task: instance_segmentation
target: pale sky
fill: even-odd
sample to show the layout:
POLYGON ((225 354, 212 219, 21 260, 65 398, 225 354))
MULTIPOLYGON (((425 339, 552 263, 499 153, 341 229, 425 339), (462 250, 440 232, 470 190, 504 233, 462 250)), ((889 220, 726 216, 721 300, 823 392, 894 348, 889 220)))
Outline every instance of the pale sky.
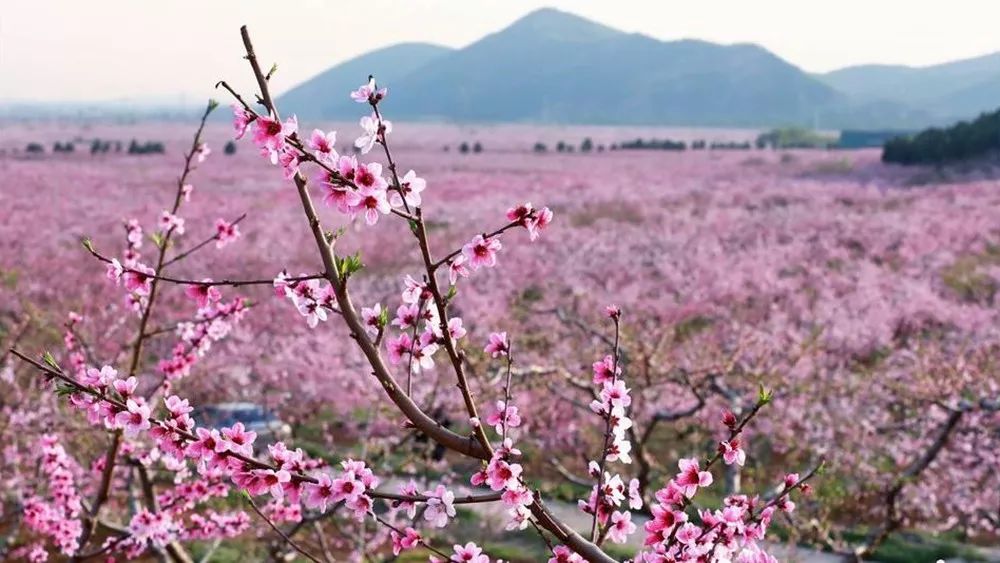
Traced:
POLYGON ((808 71, 819 72, 862 63, 924 65, 1000 51, 1000 1, 992 0, 525 0, 271 0, 0 0, 0 100, 49 101, 92 101, 119 100, 192 103, 213 94, 213 84, 220 79, 250 86, 237 28, 248 23, 263 65, 280 64, 273 85, 279 93, 337 63, 376 48, 404 41, 424 41, 461 48, 542 6, 556 7, 629 32, 639 32, 664 40, 695 38, 724 43, 754 42, 808 71))

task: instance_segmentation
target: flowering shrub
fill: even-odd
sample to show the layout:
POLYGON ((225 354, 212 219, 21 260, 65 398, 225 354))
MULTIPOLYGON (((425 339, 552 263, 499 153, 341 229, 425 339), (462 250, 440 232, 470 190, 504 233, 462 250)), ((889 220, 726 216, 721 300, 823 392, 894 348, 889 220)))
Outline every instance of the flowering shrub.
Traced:
MULTIPOLYGON (((277 525, 281 522, 316 522, 340 510, 349 526, 378 525, 359 555, 385 542, 394 554, 419 547, 428 550, 432 561, 491 561, 475 541, 455 546, 451 553, 415 528, 421 519, 430 529, 446 527, 456 515, 456 504, 498 503, 506 509, 508 529, 534 528, 551 549, 551 561, 614 561, 601 547, 606 541, 621 543, 638 530, 630 515, 645 505, 636 480, 626 483, 612 464, 630 464, 631 395, 619 348, 623 312, 609 305, 605 314, 613 327, 614 345, 594 366, 592 412, 604 427, 602 445, 588 465, 594 484, 579 508, 591 517, 590 534, 582 535, 555 517, 522 463, 528 458, 515 445, 525 438, 514 382, 516 333, 493 331, 481 349, 506 372, 502 398, 484 418, 469 380, 465 342, 471 339, 461 317, 452 315, 464 280, 499 265, 509 232, 524 228, 531 242, 540 238, 555 216, 551 210, 526 203, 510 207, 502 227, 472 235, 459 249, 434 257, 422 205, 427 183, 412 170, 400 176, 388 142, 392 127, 380 111, 388 92, 371 78, 350 96, 371 110, 360 121, 363 132, 354 145, 363 156, 379 147, 386 165, 337 153, 335 133, 316 130, 303 142, 295 117, 280 118, 244 28, 243 39, 260 91, 260 111, 222 83, 235 97, 233 124, 237 140, 248 133, 262 156, 294 185, 320 258, 320 273, 245 280, 176 277, 168 268, 211 245, 221 251, 240 238, 239 220, 216 219, 212 235, 182 248, 178 243, 192 227, 180 213, 197 195, 188 178, 211 152, 200 136, 214 103, 210 103, 186 156, 173 201, 151 232, 154 250, 146 259, 143 226, 131 218, 125 224, 125 246, 120 256, 108 256, 87 239, 83 244, 92 256, 106 265, 106 278, 123 292, 125 309, 134 313, 138 327, 110 364, 97 362, 93 351, 77 334, 81 316, 72 313, 66 325, 64 362, 47 353, 37 360, 16 348, 10 353, 29 365, 93 427, 109 435, 108 450, 89 471, 95 478, 92 484, 54 436, 42 438, 41 472, 48 477, 24 503, 24 526, 36 540, 17 549, 17 555, 41 561, 49 548, 80 559, 113 552, 132 558, 151 550, 172 560, 190 560, 186 542, 236 537, 249 531, 250 518, 244 510, 216 512, 214 500, 239 490, 251 511, 305 558, 320 561, 277 525), (310 329, 335 320, 342 321, 373 375, 410 428, 480 467, 465 477, 481 491, 464 495, 444 480, 423 493, 413 481, 390 493, 367 462, 345 458, 336 468, 280 440, 264 445, 241 421, 218 429, 198 425, 191 402, 174 391, 200 362, 242 322, 252 304, 239 297, 228 297, 223 288, 270 284, 277 296, 288 300, 310 329), (422 259, 423 272, 404 277, 398 305, 376 303, 356 309, 347 286, 364 273, 363 256, 339 251, 347 237, 324 229, 313 200, 318 190, 325 205, 371 229, 390 218, 406 222, 422 259), (468 432, 452 430, 419 407, 413 380, 436 366, 435 358, 449 366, 458 388, 468 432), (179 286, 194 314, 166 328, 153 328, 157 299, 171 286, 179 286), (155 337, 173 333, 177 340, 156 364, 156 376, 146 373, 144 349, 155 337), (141 500, 126 522, 118 522, 116 493, 132 495, 133 483, 141 500)), ((759 544, 775 510, 793 510, 789 495, 815 474, 788 475, 776 493, 765 498, 729 495, 720 509, 694 511, 692 499, 713 481, 709 468, 718 462, 743 464, 745 457, 739 441, 744 428, 773 397, 761 387, 755 407, 740 418, 728 412, 722 422, 729 434, 702 469, 697 459, 680 459, 680 472, 656 492, 639 560, 769 560, 759 544)))

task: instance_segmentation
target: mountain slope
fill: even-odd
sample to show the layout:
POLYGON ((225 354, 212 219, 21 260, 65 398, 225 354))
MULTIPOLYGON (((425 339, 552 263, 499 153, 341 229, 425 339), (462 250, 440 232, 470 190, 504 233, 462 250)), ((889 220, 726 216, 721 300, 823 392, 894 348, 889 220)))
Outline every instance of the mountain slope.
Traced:
POLYGON ((574 123, 635 123, 721 125, 756 125, 812 121, 814 108, 847 101, 841 94, 761 48, 753 45, 723 46, 695 40, 664 42, 640 34, 627 34, 557 10, 547 9, 531 13, 502 31, 432 61, 397 84, 401 96, 393 100, 392 113, 402 117, 486 121, 521 121, 574 123))
POLYGON ((403 43, 377 50, 355 58, 333 67, 284 93, 278 98, 278 104, 287 114, 295 113, 302 117, 325 119, 357 118, 358 108, 348 95, 349 91, 366 81, 369 74, 375 74, 381 84, 391 84, 431 61, 450 52, 450 48, 424 43, 403 43))
POLYGON ((912 67, 896 65, 865 65, 849 67, 818 76, 825 83, 857 100, 871 101, 887 100, 927 110, 943 118, 972 117, 983 111, 991 110, 1000 105, 1000 52, 988 55, 924 67, 912 67))
POLYGON ((505 28, 456 51, 417 43, 386 48, 338 65, 280 97, 280 105, 303 116, 333 119, 356 118, 360 113, 344 93, 373 72, 392 92, 385 102, 387 114, 396 118, 454 121, 740 126, 806 125, 824 127, 861 124, 870 127, 925 125, 925 115, 888 102, 857 101, 756 45, 722 45, 696 40, 662 41, 640 34, 629 34, 559 10, 543 9, 529 14, 505 28))

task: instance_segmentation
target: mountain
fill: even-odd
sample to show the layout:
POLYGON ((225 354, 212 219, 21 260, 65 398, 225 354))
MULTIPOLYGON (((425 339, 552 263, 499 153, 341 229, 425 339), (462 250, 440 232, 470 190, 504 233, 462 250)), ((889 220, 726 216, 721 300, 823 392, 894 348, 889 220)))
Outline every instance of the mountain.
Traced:
POLYGON ((398 119, 479 122, 511 122, 766 127, 798 124, 818 128, 913 129, 967 117, 1000 104, 1000 54, 922 68, 882 65, 852 67, 821 75, 811 75, 753 43, 725 45, 696 40, 661 41, 642 34, 626 33, 563 11, 546 8, 530 13, 509 26, 457 50, 420 43, 401 44, 376 51, 337 65, 279 97, 280 106, 305 118, 356 120, 360 110, 345 94, 372 73, 392 91, 384 103, 388 114, 398 119))
POLYGON ((348 96, 349 91, 366 81, 369 74, 374 74, 380 83, 392 84, 430 62, 450 52, 451 48, 425 43, 402 43, 365 54, 331 68, 288 91, 279 97, 279 106, 287 113, 294 113, 305 117, 325 119, 354 118, 358 115, 358 106, 348 96))
POLYGON ((913 67, 897 65, 865 65, 850 67, 817 76, 820 80, 858 101, 887 101, 925 110, 943 120, 974 117, 981 112, 993 110, 1000 105, 1000 52, 978 57, 923 67, 913 67))
POLYGON ((617 123, 727 125, 761 125, 786 122, 812 122, 815 108, 835 103, 844 96, 759 47, 751 45, 723 46, 696 40, 664 42, 639 34, 627 34, 554 9, 536 11, 501 31, 437 59, 400 81, 397 90, 405 93, 393 102, 392 113, 409 118, 444 118, 468 121, 520 121, 570 123, 617 123))
POLYGON ((342 94, 372 72, 391 89, 385 111, 397 118, 453 121, 750 126, 797 124, 828 126, 823 115, 841 116, 852 112, 850 98, 757 45, 720 45, 696 40, 662 41, 640 34, 629 34, 555 9, 541 9, 525 16, 508 27, 456 51, 419 44, 399 45, 368 54, 334 67, 280 97, 280 104, 306 118, 355 119, 359 111, 342 94))

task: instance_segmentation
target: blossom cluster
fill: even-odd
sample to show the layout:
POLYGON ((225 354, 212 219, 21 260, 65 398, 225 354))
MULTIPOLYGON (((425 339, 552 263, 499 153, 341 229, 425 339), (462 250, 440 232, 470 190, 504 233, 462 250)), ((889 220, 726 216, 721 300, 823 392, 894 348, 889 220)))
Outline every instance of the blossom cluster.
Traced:
MULTIPOLYGON (((624 508, 642 509, 643 501, 638 489, 639 481, 633 478, 626 487, 624 479, 619 474, 606 471, 608 462, 632 463, 631 451, 632 445, 627 433, 633 424, 627 413, 632 403, 630 391, 622 377, 618 346, 612 353, 592 364, 592 381, 599 389, 590 405, 590 410, 599 415, 605 424, 604 440, 599 460, 590 460, 587 471, 596 482, 587 500, 579 500, 578 504, 581 510, 593 516, 595 528, 600 526, 608 539, 616 543, 624 543, 637 528, 631 521, 631 512, 624 508)), ((617 340, 620 329, 621 311, 616 305, 605 307, 605 314, 614 324, 617 340)))
MULTIPOLYGON (((81 499, 74 475, 74 464, 55 435, 47 434, 41 440, 40 468, 47 481, 47 496, 32 495, 25 499, 23 512, 25 525, 40 534, 51 539, 64 555, 74 556, 79 548, 79 540, 83 527, 80 517, 82 509, 81 499)), ((33 560, 41 555, 36 551, 33 560)), ((39 546, 40 551, 44 552, 44 548, 39 546)))

